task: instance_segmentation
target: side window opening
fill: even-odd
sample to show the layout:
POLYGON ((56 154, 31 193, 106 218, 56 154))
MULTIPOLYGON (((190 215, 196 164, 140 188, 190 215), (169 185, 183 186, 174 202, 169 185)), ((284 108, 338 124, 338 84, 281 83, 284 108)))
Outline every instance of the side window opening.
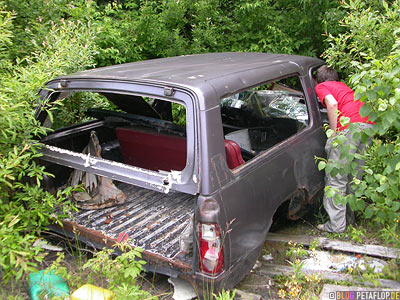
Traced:
POLYGON ((182 171, 186 166, 187 155, 186 128, 186 109, 184 104, 163 100, 123 94, 109 93, 80 92, 72 93, 68 92, 55 95, 57 104, 52 112, 52 123, 48 122, 53 131, 41 141, 45 144, 80 153, 85 153, 89 146, 89 141, 93 140, 93 131, 97 138, 101 151, 99 157, 109 160, 123 163, 137 167, 155 171, 182 171))
MULTIPOLYGON (((320 112, 321 118, 323 124, 328 124, 329 126, 329 121, 326 107, 323 106, 321 102, 318 98, 316 94, 315 94, 315 98, 320 112)), ((320 66, 310 69, 310 74, 311 78, 313 78, 312 86, 314 93, 315 93, 315 86, 318 84, 316 80, 316 76, 317 70, 320 66)))
POLYGON ((233 169, 259 155, 264 151, 278 144, 306 128, 309 122, 309 115, 300 80, 297 76, 293 76, 278 81, 269 83, 252 89, 243 91, 228 97, 221 99, 220 104, 223 127, 225 138, 225 148, 227 156, 227 162, 230 169, 233 169), (232 147, 239 148, 240 157, 231 150, 227 149, 226 141, 231 141, 232 147), (230 162, 234 159, 235 163, 230 162))

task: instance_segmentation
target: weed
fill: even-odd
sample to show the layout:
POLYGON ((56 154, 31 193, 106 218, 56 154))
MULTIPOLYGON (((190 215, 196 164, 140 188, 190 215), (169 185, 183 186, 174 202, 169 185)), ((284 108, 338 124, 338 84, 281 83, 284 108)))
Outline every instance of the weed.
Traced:
POLYGON ((222 289, 222 291, 217 295, 213 293, 215 300, 232 300, 234 299, 236 294, 236 290, 231 291, 222 289))
POLYGON ((400 281, 400 258, 396 259, 394 259, 387 262, 388 264, 383 268, 383 272, 384 278, 397 281, 400 281))
POLYGON ((366 230, 363 228, 356 228, 351 225, 347 228, 346 232, 346 236, 356 243, 363 243, 364 240, 366 235, 366 230))
POLYGON ((386 242, 393 244, 396 248, 400 248, 400 216, 397 216, 393 221, 393 223, 385 225, 385 226, 380 232, 380 238, 381 238, 386 242))
POLYGON ((291 246, 287 251, 286 249, 286 254, 292 262, 297 260, 305 258, 307 255, 308 257, 308 252, 305 250, 303 245, 301 244, 289 242, 288 245, 291 246))
MULTIPOLYGON (((290 300, 295 299, 317 299, 321 289, 321 278, 319 275, 311 274, 305 274, 302 269, 305 263, 300 260, 307 256, 308 252, 304 248, 302 244, 299 244, 290 242, 287 244, 291 247, 286 252, 287 257, 289 258, 288 262, 292 269, 293 274, 287 277, 278 277, 277 281, 280 287, 277 295, 281 298, 290 300)), ((319 244, 318 240, 313 240, 311 251, 315 251, 319 244)))
POLYGON ((146 263, 141 258, 142 249, 132 247, 127 243, 117 243, 115 246, 123 252, 114 259, 111 259, 115 249, 104 249, 95 253, 93 258, 87 261, 87 263, 82 268, 90 270, 88 281, 94 281, 99 278, 105 278, 107 282, 106 288, 112 290, 116 295, 117 299, 131 299, 152 298, 150 294, 140 289, 140 287, 135 283, 137 278, 143 270, 142 266, 146 263))
POLYGON ((309 250, 313 252, 314 252, 319 249, 320 245, 320 243, 319 239, 313 239, 311 243, 309 245, 309 250))

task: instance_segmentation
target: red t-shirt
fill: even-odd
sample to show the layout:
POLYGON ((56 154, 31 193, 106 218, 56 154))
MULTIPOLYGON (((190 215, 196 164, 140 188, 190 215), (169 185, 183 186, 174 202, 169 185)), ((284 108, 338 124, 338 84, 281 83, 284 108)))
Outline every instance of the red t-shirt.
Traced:
POLYGON ((337 121, 337 129, 340 131, 346 128, 348 126, 342 127, 339 121, 342 116, 350 118, 350 123, 372 123, 368 120, 368 116, 363 118, 359 113, 360 108, 365 104, 359 100, 354 101, 354 91, 345 84, 341 82, 335 81, 327 81, 319 84, 315 86, 315 91, 322 104, 326 107, 324 100, 327 95, 331 94, 336 100, 338 104, 338 109, 339 113, 337 121))

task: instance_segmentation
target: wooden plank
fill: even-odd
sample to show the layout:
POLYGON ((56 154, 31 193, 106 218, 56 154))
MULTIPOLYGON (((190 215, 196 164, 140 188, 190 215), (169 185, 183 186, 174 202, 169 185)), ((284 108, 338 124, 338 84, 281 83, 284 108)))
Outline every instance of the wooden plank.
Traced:
POLYGON ((273 233, 268 233, 266 241, 281 242, 287 242, 291 241, 293 242, 300 243, 308 247, 313 240, 317 239, 321 248, 332 250, 342 251, 361 254, 377 257, 384 258, 395 259, 400 257, 400 249, 393 248, 376 245, 358 245, 347 242, 340 241, 336 240, 332 240, 327 238, 321 237, 317 237, 298 235, 288 235, 273 233))
MULTIPOLYGON (((320 275, 322 279, 328 280, 339 281, 344 281, 362 285, 367 286, 375 287, 374 283, 369 281, 365 278, 358 276, 353 276, 349 274, 338 273, 327 271, 302 270, 305 274, 316 274, 320 275)), ((259 273, 265 275, 273 276, 280 275, 291 275, 294 273, 292 268, 288 266, 271 264, 263 264, 260 268, 255 271, 255 273, 259 273)), ((383 279, 375 279, 380 283, 380 287, 390 288, 395 289, 400 289, 400 282, 391 280, 383 279)))

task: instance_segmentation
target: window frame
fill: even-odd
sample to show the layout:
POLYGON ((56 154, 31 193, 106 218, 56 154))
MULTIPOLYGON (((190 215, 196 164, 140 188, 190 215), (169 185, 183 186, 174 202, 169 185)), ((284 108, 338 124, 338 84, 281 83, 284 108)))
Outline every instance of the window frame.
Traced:
MULTIPOLYGON (((198 163, 195 158, 198 156, 198 142, 197 144, 195 129, 197 125, 197 118, 195 112, 195 106, 194 95, 188 91, 178 87, 173 87, 175 93, 171 96, 165 96, 164 93, 165 86, 148 83, 104 81, 105 80, 87 79, 83 80, 76 79, 68 81, 67 87, 61 85, 61 80, 56 80, 47 84, 46 88, 41 90, 39 94, 41 97, 41 104, 36 111, 36 118, 44 122, 46 118, 44 109, 54 93, 65 92, 94 92, 98 93, 105 92, 155 98, 184 105, 186 112, 186 143, 187 151, 185 168, 180 171, 154 171, 104 159, 91 157, 84 154, 44 144, 41 150, 42 155, 41 159, 54 163, 86 171, 116 180, 162 192, 168 193, 170 189, 191 194, 196 194, 199 190, 199 184, 198 163)), ((86 122, 72 126, 79 127, 86 122)), ((89 127, 92 121, 89 121, 89 127)))
MULTIPOLYGON (((255 169, 259 167, 265 162, 271 159, 276 155, 284 151, 284 145, 292 142, 297 139, 301 135, 306 135, 309 130, 313 127, 313 112, 310 104, 309 95, 306 93, 307 87, 304 81, 305 76, 300 74, 298 72, 294 73, 287 74, 261 83, 254 86, 250 86, 245 89, 242 89, 233 93, 225 95, 219 99, 220 104, 223 99, 244 91, 248 91, 267 84, 281 81, 282 79, 286 79, 292 77, 296 77, 301 85, 302 91, 307 109, 308 121, 306 125, 302 130, 297 132, 286 139, 260 152, 259 154, 247 161, 243 164, 233 169, 229 168, 225 161, 226 169, 232 174, 236 176, 241 176, 251 172, 255 169)), ((222 112, 221 115, 221 124, 223 127, 222 116, 222 112)), ((221 110, 221 105, 219 107, 221 110)))

